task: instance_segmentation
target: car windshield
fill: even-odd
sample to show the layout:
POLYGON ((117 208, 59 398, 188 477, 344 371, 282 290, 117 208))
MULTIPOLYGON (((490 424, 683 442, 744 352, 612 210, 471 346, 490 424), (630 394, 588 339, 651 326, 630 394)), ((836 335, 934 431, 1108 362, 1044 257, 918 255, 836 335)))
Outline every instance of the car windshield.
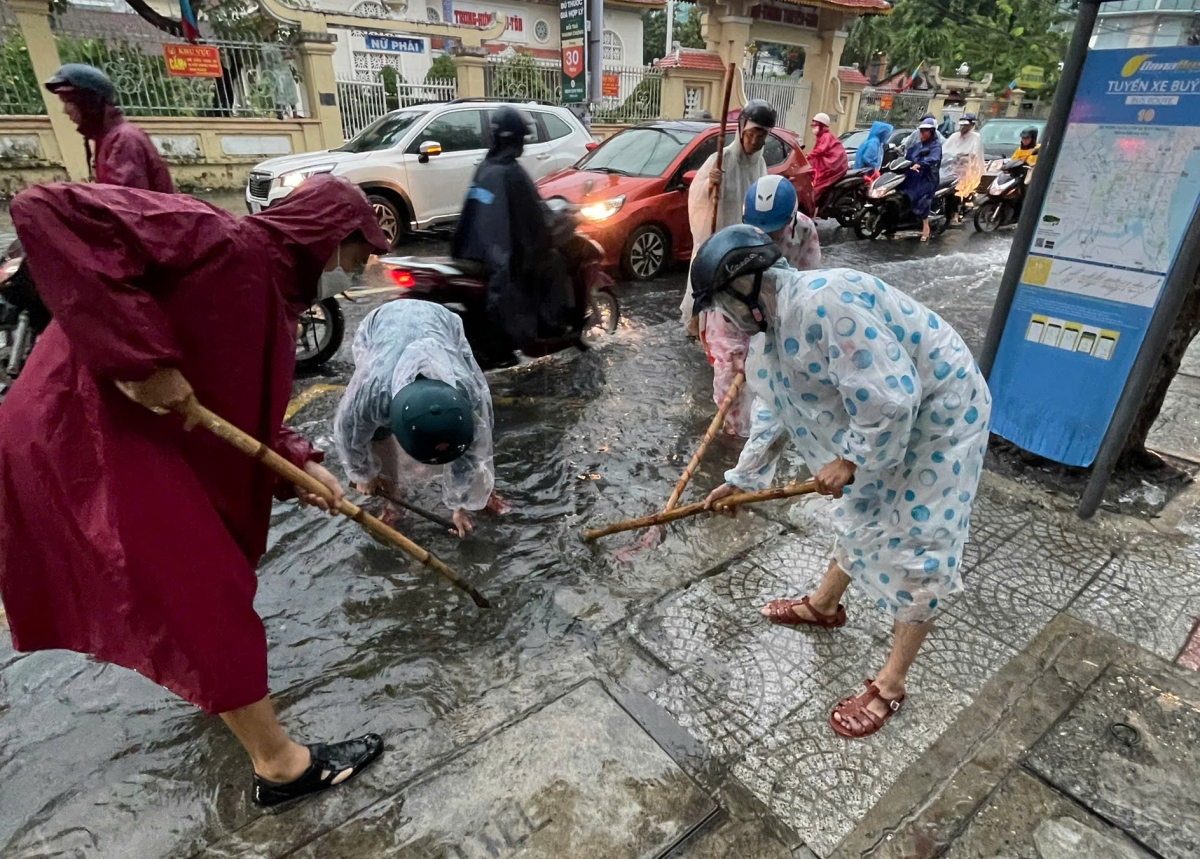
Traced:
POLYGON ((427 115, 427 111, 398 111, 381 117, 335 151, 358 153, 388 149, 398 144, 409 128, 420 118, 427 115))
POLYGON ((695 137, 698 132, 683 130, 670 130, 649 127, 631 129, 618 133, 577 163, 576 169, 580 170, 634 176, 660 176, 695 137))
POLYGON ((840 139, 845 149, 856 149, 862 145, 869 135, 869 129, 860 129, 849 133, 840 139))
POLYGON ((985 146, 1011 146, 1016 147, 1020 141, 1021 131, 1025 128, 1039 125, 1026 120, 1014 121, 994 120, 983 125, 980 131, 982 141, 985 146))

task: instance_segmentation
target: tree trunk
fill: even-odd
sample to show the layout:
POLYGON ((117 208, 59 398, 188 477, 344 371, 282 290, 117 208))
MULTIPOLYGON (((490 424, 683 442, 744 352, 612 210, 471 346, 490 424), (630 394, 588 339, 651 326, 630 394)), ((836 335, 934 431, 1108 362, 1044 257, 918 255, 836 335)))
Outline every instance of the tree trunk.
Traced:
POLYGON ((1153 457, 1145 449, 1146 438, 1158 417, 1169 388, 1178 371, 1185 353, 1193 340, 1200 331, 1200 272, 1197 272, 1191 287, 1168 338, 1167 343, 1127 438, 1124 449, 1118 462, 1118 469, 1148 464, 1153 457))

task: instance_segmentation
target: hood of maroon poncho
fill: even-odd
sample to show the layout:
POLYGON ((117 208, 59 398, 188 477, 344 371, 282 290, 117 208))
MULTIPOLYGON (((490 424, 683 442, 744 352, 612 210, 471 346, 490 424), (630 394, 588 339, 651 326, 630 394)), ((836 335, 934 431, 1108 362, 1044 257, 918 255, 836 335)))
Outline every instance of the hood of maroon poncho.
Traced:
POLYGON ((289 300, 306 306, 314 300, 320 275, 331 256, 345 239, 357 232, 380 253, 386 252, 389 246, 365 194, 354 184, 343 178, 325 174, 309 178, 289 195, 262 212, 246 219, 275 233, 282 239, 279 243, 291 253, 296 262, 296 294, 286 296, 289 300))

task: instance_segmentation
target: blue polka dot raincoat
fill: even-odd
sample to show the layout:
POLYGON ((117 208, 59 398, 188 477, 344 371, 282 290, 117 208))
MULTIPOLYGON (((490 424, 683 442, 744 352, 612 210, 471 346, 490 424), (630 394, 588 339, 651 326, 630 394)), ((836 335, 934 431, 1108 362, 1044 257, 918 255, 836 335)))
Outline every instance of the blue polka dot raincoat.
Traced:
POLYGON ((833 558, 880 607, 902 622, 922 622, 932 617, 945 597, 961 589, 962 554, 988 439, 990 396, 987 386, 962 338, 940 316, 871 275, 844 268, 798 272, 778 264, 765 275, 764 291, 774 279, 777 306, 771 330, 752 338, 747 363, 748 382, 756 394, 750 437, 735 468, 726 473, 727 482, 746 490, 766 488, 772 481, 783 437, 797 448, 813 472, 839 457, 857 464, 855 479, 832 509, 837 537, 833 558))

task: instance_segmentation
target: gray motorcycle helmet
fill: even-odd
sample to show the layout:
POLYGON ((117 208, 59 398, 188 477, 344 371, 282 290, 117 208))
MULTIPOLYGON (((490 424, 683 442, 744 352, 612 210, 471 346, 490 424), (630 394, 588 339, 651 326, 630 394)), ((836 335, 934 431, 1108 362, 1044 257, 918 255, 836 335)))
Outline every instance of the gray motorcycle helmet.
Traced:
POLYGON ((766 233, 756 227, 745 224, 738 224, 721 229, 702 245, 693 260, 690 277, 695 313, 713 308, 715 295, 719 292, 729 291, 748 306, 760 329, 765 331, 768 325, 759 300, 763 273, 782 257, 782 252, 766 233), (730 289, 734 280, 749 274, 755 275, 752 290, 748 296, 730 289))
POLYGON ((78 63, 70 63, 62 66, 44 84, 46 91, 57 94, 66 89, 70 89, 91 92, 99 96, 101 100, 109 104, 115 104, 115 89, 109 77, 102 71, 94 66, 78 63))

